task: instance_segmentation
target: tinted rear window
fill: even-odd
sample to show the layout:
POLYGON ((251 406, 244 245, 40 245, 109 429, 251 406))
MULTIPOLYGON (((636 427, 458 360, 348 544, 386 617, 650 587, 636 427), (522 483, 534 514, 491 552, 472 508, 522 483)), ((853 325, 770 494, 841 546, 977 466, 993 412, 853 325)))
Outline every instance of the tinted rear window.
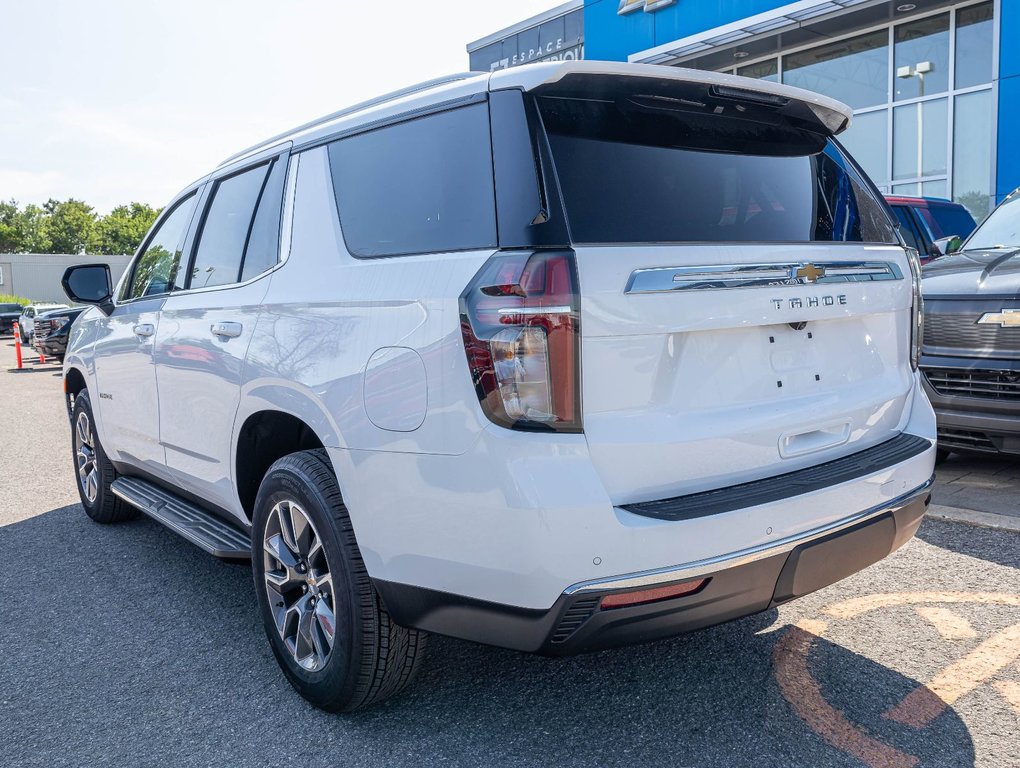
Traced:
POLYGON ((976 227, 976 223, 970 213, 964 207, 936 205, 927 209, 937 228, 940 232, 935 236, 942 237, 956 236, 966 239, 976 227))
POLYGON ((21 313, 22 309, 21 305, 15 304, 0 304, 0 312, 5 313, 9 313, 16 312, 21 313))
POLYGON ((350 252, 357 256, 370 257, 489 248, 496 247, 496 233, 492 162, 487 104, 476 104, 411 120, 336 141, 329 145, 330 165, 344 239, 350 252))
POLYGON ((899 243, 887 211, 835 145, 810 132, 748 121, 666 110, 628 101, 606 102, 542 98, 538 102, 548 135, 574 243, 726 242, 822 242, 845 241, 899 243))

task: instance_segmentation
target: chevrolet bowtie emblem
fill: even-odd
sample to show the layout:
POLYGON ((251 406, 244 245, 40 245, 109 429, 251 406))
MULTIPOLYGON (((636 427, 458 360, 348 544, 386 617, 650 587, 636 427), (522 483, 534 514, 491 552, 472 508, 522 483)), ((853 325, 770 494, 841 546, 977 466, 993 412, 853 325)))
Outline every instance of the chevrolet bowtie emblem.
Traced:
POLYGON ((804 264, 793 270, 792 278, 800 278, 809 283, 815 282, 820 278, 825 276, 825 268, 810 263, 804 264))
POLYGON ((998 312, 992 312, 986 313, 976 322, 979 324, 997 324, 1001 327, 1020 327, 1020 309, 1003 309, 998 312))

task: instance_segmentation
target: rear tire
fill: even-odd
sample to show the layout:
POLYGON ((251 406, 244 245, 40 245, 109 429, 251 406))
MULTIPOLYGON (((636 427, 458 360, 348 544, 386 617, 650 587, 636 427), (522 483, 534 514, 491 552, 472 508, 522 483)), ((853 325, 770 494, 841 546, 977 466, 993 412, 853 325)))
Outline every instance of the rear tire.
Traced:
POLYGON ((118 475, 100 443, 95 431, 93 413, 87 391, 83 390, 75 397, 71 416, 72 444, 72 454, 76 475, 76 483, 82 504, 89 517, 96 522, 106 524, 119 522, 134 518, 139 512, 112 493, 111 485, 118 475))
POLYGON ((263 625, 276 659, 293 687, 313 705, 332 712, 348 712, 369 707, 401 691, 412 681, 424 657, 426 633, 395 625, 382 605, 365 568, 349 516, 325 450, 294 453, 272 464, 260 486, 255 503, 252 537, 252 568, 263 625))

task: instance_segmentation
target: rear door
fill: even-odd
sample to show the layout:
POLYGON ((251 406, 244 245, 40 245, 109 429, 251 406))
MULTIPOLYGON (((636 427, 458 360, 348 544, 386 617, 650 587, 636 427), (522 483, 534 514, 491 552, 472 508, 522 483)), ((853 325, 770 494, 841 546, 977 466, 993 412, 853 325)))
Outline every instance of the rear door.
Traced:
POLYGON ((233 425, 240 397, 240 384, 245 357, 269 282, 269 273, 278 260, 281 208, 288 162, 285 155, 267 158, 243 169, 212 181, 204 214, 196 226, 185 289, 170 296, 162 307, 155 348, 156 374, 159 386, 160 439, 166 451, 166 462, 184 488, 219 506, 230 509, 236 505, 231 482, 231 441, 233 425))
POLYGON ((619 504, 720 487, 817 464, 882 442, 897 434, 913 381, 908 352, 912 298, 909 266, 885 207, 842 152, 824 136, 760 110, 757 125, 752 107, 707 93, 658 93, 651 95, 604 92, 589 100, 579 93, 538 99, 576 253, 581 296, 583 426, 592 458, 614 502, 619 504))
POLYGON ((101 416, 104 447, 115 461, 165 477, 165 456, 159 441, 159 424, 155 369, 153 365, 153 344, 159 320, 159 312, 168 294, 182 276, 180 272, 181 248, 195 208, 196 194, 192 192, 168 208, 152 231, 131 268, 115 307, 109 316, 99 320, 94 356, 98 389, 98 408, 101 416))

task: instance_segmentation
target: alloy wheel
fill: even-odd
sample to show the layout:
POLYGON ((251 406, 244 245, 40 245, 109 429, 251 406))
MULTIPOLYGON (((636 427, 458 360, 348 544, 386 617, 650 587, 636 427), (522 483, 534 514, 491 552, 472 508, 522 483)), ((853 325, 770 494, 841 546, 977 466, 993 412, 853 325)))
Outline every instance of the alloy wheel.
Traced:
POLYGON ((277 630, 291 656, 298 665, 309 671, 320 671, 327 663, 335 641, 334 592, 332 578, 321 538, 307 513, 295 501, 285 500, 274 505, 269 515, 264 536, 264 571, 267 596, 277 630))
POLYGON ((77 417, 75 425, 75 451, 79 483, 83 494, 90 504, 95 502, 98 494, 99 484, 99 477, 94 438, 89 416, 85 411, 80 411, 77 417))

